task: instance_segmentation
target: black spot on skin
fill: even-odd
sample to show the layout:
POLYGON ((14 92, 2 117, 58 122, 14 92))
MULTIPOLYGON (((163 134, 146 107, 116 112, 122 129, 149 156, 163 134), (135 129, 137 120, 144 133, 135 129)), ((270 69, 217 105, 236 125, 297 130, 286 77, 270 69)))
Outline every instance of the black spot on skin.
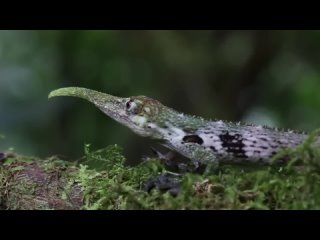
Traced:
POLYGON ((173 134, 169 132, 168 135, 172 136, 171 135, 173 134))
POLYGON ((214 136, 210 136, 210 139, 214 138, 212 137, 214 136))
POLYGON ((272 151, 271 155, 272 153, 272 156, 278 153, 274 151, 272 151))
POLYGON ((200 145, 203 144, 203 139, 197 135, 187 135, 185 136, 184 136, 182 140, 183 140, 184 143, 188 142, 200 144, 200 145))
POLYGON ((214 148, 216 147, 210 146, 210 150, 211 148, 213 152, 217 152, 218 151, 214 148))
POLYGON ((262 138, 259 139, 266 142, 269 140, 267 139, 262 137, 262 138))
POLYGON ((260 154, 261 152, 262 151, 256 150, 254 150, 254 153, 260 154))
POLYGON ((228 131, 225 132, 227 133, 219 135, 219 137, 222 143, 222 147, 226 149, 227 152, 232 154, 236 157, 248 158, 247 157, 245 154, 244 147, 245 146, 243 142, 242 141, 242 137, 240 134, 230 135, 228 131))
POLYGON ((262 149, 267 149, 269 148, 265 146, 261 146, 262 149))
POLYGON ((235 137, 236 140, 241 140, 243 138, 238 134, 236 134, 235 137))
POLYGON ((151 127, 152 126, 148 126, 149 130, 151 127))
POLYGON ((250 145, 250 147, 255 147, 255 145, 250 145))
POLYGON ((254 144, 258 143, 256 142, 258 141, 253 141, 254 144))

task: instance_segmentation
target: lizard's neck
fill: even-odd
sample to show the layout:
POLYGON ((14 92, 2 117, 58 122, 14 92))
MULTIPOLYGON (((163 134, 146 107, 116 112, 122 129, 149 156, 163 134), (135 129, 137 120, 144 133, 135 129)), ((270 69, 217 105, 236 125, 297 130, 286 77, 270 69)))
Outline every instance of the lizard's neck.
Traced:
POLYGON ((177 112, 173 111, 175 112, 171 112, 165 122, 165 125, 168 127, 173 127, 178 128, 184 131, 185 132, 194 132, 198 130, 200 128, 204 126, 208 123, 208 121, 200 117, 190 115, 182 113, 177 112))
POLYGON ((165 140, 170 142, 174 139, 182 138, 186 135, 195 133, 199 129, 205 126, 208 122, 208 121, 200 117, 190 115, 179 112, 172 109, 166 109, 166 111, 160 113, 157 117, 156 121, 149 121, 152 123, 148 124, 148 128, 153 128, 155 133, 154 138, 165 140))

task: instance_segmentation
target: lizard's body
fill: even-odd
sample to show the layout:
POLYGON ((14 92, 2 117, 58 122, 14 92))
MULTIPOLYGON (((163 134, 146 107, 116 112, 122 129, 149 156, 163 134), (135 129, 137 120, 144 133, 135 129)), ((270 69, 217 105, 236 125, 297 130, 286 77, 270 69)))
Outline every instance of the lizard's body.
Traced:
POLYGON ((159 101, 143 96, 138 96, 127 98, 122 98, 84 88, 70 87, 56 90, 50 93, 49 97, 60 96, 71 96, 83 98, 93 103, 102 111, 117 121, 125 125, 141 136, 148 137, 161 141, 164 145, 173 150, 190 159, 194 165, 202 164, 207 165, 214 165, 220 162, 247 163, 270 163, 272 156, 280 150, 284 148, 292 148, 300 144, 306 139, 307 135, 302 133, 298 133, 291 131, 279 131, 272 128, 219 121, 207 120, 200 117, 193 116, 178 112, 161 104, 159 101))
POLYGON ((228 163, 241 163, 249 162, 256 163, 270 163, 271 159, 280 149, 287 148, 292 148, 302 143, 305 139, 307 135, 291 132, 281 132, 259 126, 241 125, 230 123, 226 123, 222 121, 209 121, 205 124, 194 131, 173 130, 169 128, 167 132, 167 139, 165 145, 174 150, 191 159, 197 160, 197 157, 194 151, 206 152, 208 156, 215 159, 219 162, 228 163), (169 133, 175 133, 171 137, 169 133))

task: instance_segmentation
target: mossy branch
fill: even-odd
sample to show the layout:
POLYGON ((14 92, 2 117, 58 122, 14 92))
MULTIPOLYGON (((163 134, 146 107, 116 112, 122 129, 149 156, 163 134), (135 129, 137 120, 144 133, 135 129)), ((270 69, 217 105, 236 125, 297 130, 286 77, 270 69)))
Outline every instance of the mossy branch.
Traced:
POLYGON ((140 188, 139 183, 145 181, 150 177, 162 171, 159 164, 150 162, 143 164, 136 168, 131 168, 124 165, 125 160, 121 153, 121 149, 115 145, 93 152, 90 151, 90 146, 86 144, 85 151, 85 157, 81 163, 74 163, 62 160, 57 157, 51 157, 47 159, 40 159, 32 157, 21 156, 14 153, 2 153, 0 169, 0 208, 3 209, 104 209, 117 209, 117 201, 121 202, 122 196, 115 196, 121 192, 139 192, 145 194, 140 188))
POLYGON ((320 149, 314 147, 313 142, 319 136, 319 130, 312 134, 308 140, 298 148, 284 151, 274 158, 290 157, 289 164, 282 166, 276 165, 257 167, 233 166, 223 166, 218 174, 207 177, 194 174, 186 174, 182 179, 182 191, 176 198, 167 193, 162 193, 156 190, 149 193, 143 190, 143 184, 150 179, 163 173, 164 169, 157 160, 146 161, 135 167, 125 166, 125 160, 119 147, 115 145, 96 151, 91 151, 90 146, 86 144, 84 160, 79 163, 64 161, 56 157, 41 159, 9 153, 0 156, 0 208, 5 209, 320 209, 320 149))

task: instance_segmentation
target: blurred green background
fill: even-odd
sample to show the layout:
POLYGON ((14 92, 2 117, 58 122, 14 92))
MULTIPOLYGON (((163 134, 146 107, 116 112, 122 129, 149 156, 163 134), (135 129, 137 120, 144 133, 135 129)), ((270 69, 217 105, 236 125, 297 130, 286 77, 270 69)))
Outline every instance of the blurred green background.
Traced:
POLYGON ((115 143, 123 147, 127 158, 132 162, 138 161, 142 156, 152 154, 149 148, 153 143, 138 136, 106 116, 92 105, 84 100, 72 98, 58 98, 48 101, 47 96, 50 91, 57 88, 69 86, 85 87, 120 96, 145 95, 160 100, 163 104, 184 112, 205 117, 234 121, 245 121, 251 123, 310 131, 320 126, 320 31, 213 31, 198 30, 194 31, 91 31, 0 31, 0 134, 4 135, 6 139, 0 139, 0 150, 5 150, 12 146, 18 153, 44 157, 59 153, 71 159, 82 157, 84 144, 89 143, 96 149, 115 143))

